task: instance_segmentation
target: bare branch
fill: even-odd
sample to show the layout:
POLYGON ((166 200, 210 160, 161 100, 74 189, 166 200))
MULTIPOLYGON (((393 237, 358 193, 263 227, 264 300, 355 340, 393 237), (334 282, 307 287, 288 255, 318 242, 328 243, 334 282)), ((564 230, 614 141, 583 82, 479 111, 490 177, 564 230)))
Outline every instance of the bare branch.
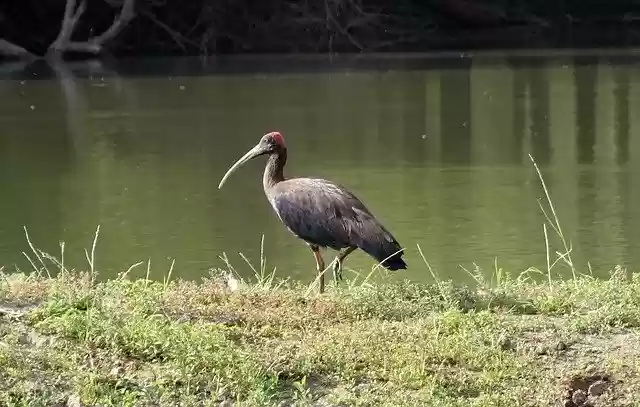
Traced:
POLYGON ((124 0, 122 6, 121 10, 111 26, 101 34, 93 37, 85 41, 71 41, 71 36, 79 19, 85 11, 86 1, 83 0, 79 7, 74 12, 76 0, 67 0, 64 17, 60 34, 56 40, 49 48, 50 53, 57 53, 65 51, 70 51, 87 52, 97 54, 101 52, 105 44, 117 36, 122 30, 135 16, 134 5, 136 0, 124 0))
POLYGON ((134 0, 124 0, 121 11, 117 18, 115 20, 111 27, 104 32, 100 35, 91 39, 91 41, 97 43, 101 45, 106 43, 116 37, 127 24, 135 17, 134 4, 134 0))
POLYGON ((20 46, 3 39, 0 39, 0 55, 10 56, 15 57, 28 59, 26 58, 36 58, 36 56, 24 48, 20 46))
POLYGON ((158 20, 153 13, 143 9, 142 14, 155 24, 166 32, 173 39, 174 43, 184 51, 186 51, 186 47, 185 47, 183 42, 184 38, 180 33, 174 30, 166 24, 158 20))
POLYGON ((60 31, 56 39, 49 47, 49 53, 57 53, 65 50, 67 44, 71 41, 71 37, 78 21, 86 9, 86 1, 82 0, 80 5, 76 10, 76 0, 67 0, 65 7, 63 20, 62 22, 60 31))
POLYGON ((327 1, 325 1, 327 18, 333 23, 338 32, 342 34, 348 38, 350 42, 362 51, 364 48, 358 40, 349 33, 347 28, 343 27, 331 11, 327 1))

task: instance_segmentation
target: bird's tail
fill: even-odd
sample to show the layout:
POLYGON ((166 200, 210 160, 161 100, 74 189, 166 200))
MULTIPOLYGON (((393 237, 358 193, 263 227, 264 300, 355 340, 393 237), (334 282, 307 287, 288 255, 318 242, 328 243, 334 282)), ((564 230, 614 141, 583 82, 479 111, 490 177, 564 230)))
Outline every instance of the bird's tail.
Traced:
POLYGON ((369 213, 360 212, 361 218, 360 223, 351 229, 357 231, 355 242, 359 248, 375 259, 385 268, 393 271, 401 269, 406 269, 407 265, 402 258, 404 251, 396 239, 369 213))
POLYGON ((403 252, 400 252, 382 262, 382 265, 386 268, 393 271, 401 269, 405 269, 407 268, 407 264, 405 262, 402 258, 403 252))
POLYGON ((406 269, 407 265, 402 258, 404 251, 398 244, 373 244, 366 242, 362 242, 360 246, 361 249, 375 259, 384 267, 389 270, 393 271, 401 269, 406 269))

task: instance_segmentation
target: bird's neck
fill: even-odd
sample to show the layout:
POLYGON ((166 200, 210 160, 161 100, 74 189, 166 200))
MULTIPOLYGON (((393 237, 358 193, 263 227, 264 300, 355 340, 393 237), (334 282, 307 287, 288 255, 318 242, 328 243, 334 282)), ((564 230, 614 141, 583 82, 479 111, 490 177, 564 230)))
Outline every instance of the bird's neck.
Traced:
POLYGON ((263 186, 265 190, 274 186, 285 179, 283 171, 287 158, 287 154, 286 149, 270 155, 267 162, 264 173, 263 178, 263 186))

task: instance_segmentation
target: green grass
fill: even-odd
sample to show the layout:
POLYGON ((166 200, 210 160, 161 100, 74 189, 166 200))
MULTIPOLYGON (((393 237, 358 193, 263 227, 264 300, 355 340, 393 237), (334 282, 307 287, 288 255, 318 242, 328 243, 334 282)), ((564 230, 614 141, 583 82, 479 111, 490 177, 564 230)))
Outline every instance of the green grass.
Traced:
POLYGON ((307 287, 286 282, 268 290, 255 282, 230 291, 223 275, 213 275, 198 283, 186 281, 155 282, 144 279, 94 282, 90 274, 63 273, 54 278, 19 274, 4 277, 0 286, 0 384, 0 404, 14 406, 63 404, 71 395, 90 405, 218 405, 226 399, 242 406, 275 406, 287 399, 299 405, 424 406, 471 406, 558 405, 565 393, 562 379, 599 373, 611 375, 619 382, 601 397, 603 405, 633 405, 640 381, 640 277, 617 269, 607 281, 582 276, 569 281, 536 282, 532 280, 502 278, 500 285, 480 284, 475 288, 458 287, 448 282, 425 284, 364 285, 332 290, 323 295, 307 293, 307 287))

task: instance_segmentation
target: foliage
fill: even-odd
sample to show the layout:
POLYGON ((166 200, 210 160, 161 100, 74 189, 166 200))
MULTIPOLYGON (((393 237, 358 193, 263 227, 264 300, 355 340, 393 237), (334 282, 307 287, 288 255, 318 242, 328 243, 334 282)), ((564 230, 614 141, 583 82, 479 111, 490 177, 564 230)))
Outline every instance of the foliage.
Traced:
MULTIPOLYGON (((102 52, 103 44, 116 54, 176 54, 205 55, 225 53, 394 51, 424 49, 446 46, 456 41, 461 32, 514 27, 524 27, 517 34, 522 37, 538 35, 541 30, 550 30, 556 38, 563 28, 575 25, 588 25, 606 23, 614 27, 635 22, 638 4, 628 0, 613 1, 606 3, 587 1, 559 2, 487 0, 451 0, 420 2, 413 0, 390 1, 334 0, 279 1, 267 0, 262 2, 221 0, 203 0, 181 3, 158 0, 135 0, 134 15, 119 32, 97 48, 92 48, 89 39, 107 31, 123 13, 124 0, 109 0, 85 3, 67 0, 74 10, 84 8, 73 30, 73 40, 83 45, 68 50, 83 52, 102 52)), ((64 2, 49 0, 28 0, 19 2, 3 2, 0 6, 0 38, 33 54, 42 55, 55 43, 70 42, 71 38, 58 42, 64 27, 64 2)), ((495 45, 506 40, 504 32, 484 38, 486 43, 495 45)), ((464 36, 463 43, 471 45, 480 40, 472 35, 464 36)), ((17 50, 0 43, 0 50, 19 56, 17 50)))

